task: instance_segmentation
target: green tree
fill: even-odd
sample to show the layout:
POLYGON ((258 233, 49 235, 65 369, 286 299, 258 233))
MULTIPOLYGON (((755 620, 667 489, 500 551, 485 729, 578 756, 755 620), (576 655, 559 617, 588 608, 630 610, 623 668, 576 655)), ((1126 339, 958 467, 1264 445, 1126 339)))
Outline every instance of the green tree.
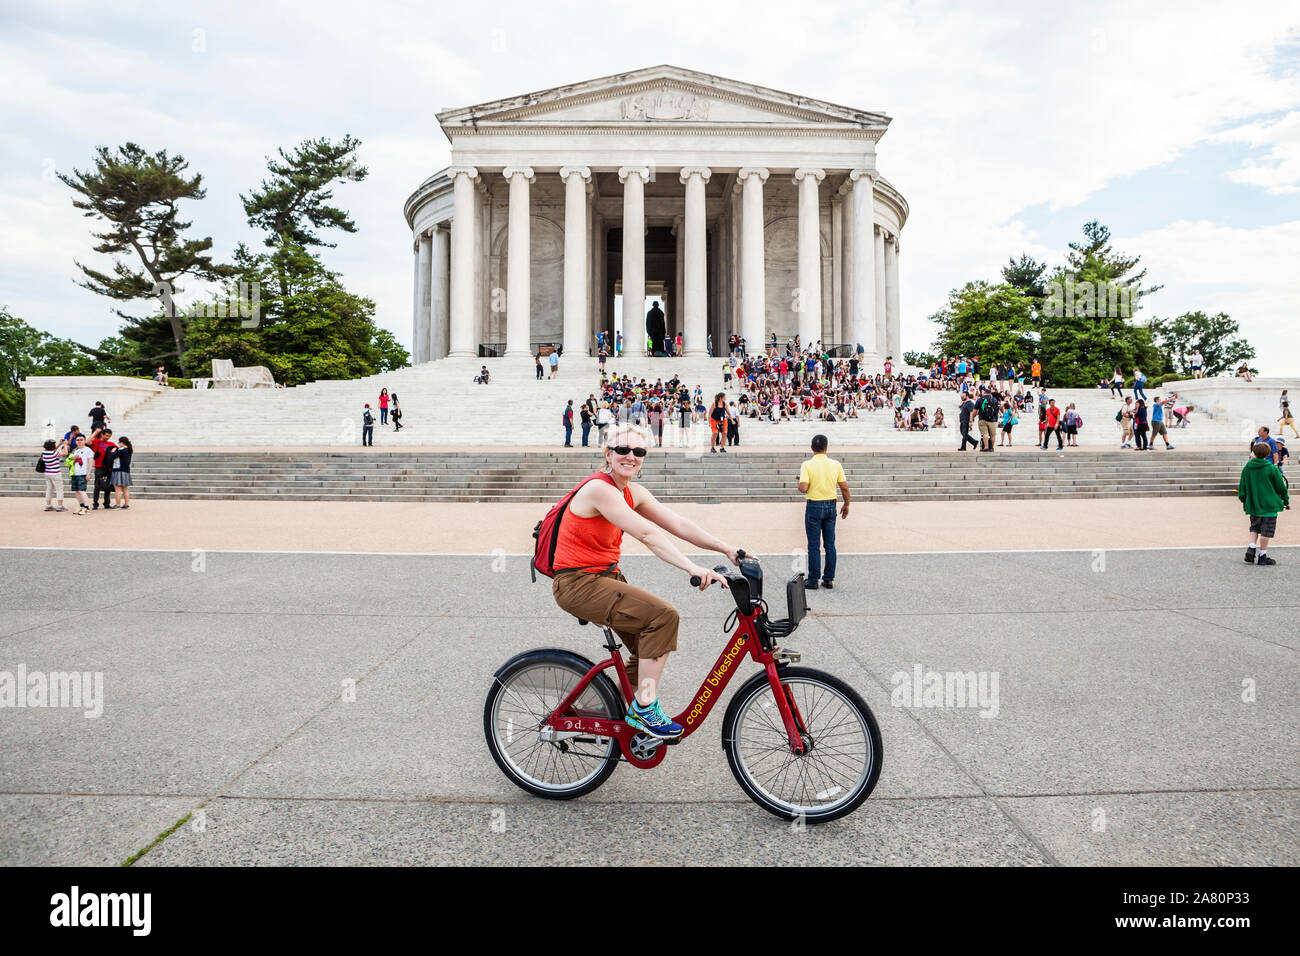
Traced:
POLYGON ((1091 220, 1083 226, 1085 242, 1070 242, 1063 273, 1077 281, 1089 281, 1095 284, 1114 283, 1127 290, 1132 302, 1132 312, 1137 312, 1142 298, 1159 290, 1164 286, 1142 287, 1141 283, 1146 278, 1147 268, 1134 272, 1140 264, 1140 256, 1127 256, 1115 251, 1110 242, 1110 230, 1096 220, 1091 220))
POLYGON ((1205 374, 1211 376, 1236 369, 1241 363, 1255 357, 1255 349, 1243 338, 1238 337, 1239 324, 1223 312, 1210 316, 1200 310, 1186 313, 1172 319, 1152 319, 1151 329, 1156 341, 1169 355, 1176 371, 1190 374, 1190 355, 1198 350, 1202 353, 1205 374))
POLYGON ((259 189, 240 197, 250 226, 266 231, 265 244, 271 248, 286 240, 302 247, 322 246, 335 247, 315 233, 313 229, 335 228, 347 233, 356 233, 356 225, 345 210, 329 205, 333 197, 332 185, 336 182, 363 181, 368 174, 367 168, 357 164, 356 154, 361 142, 346 134, 341 142, 334 143, 324 138, 304 141, 291 152, 279 149, 280 162, 268 158, 268 168, 272 177, 263 180, 259 189))
POLYGON ((356 378, 407 365, 410 358, 388 331, 374 325, 374 301, 350 293, 340 283, 338 274, 327 270, 316 256, 287 238, 269 254, 254 254, 241 245, 235 256, 241 282, 260 284, 261 298, 257 322, 249 328, 240 316, 221 318, 210 314, 191 317, 187 363, 197 368, 215 358, 233 359, 236 365, 262 365, 268 367, 278 382, 294 385, 322 379, 356 378))
MULTIPOLYGON (((124 302, 160 296, 167 308, 175 355, 183 360, 185 332, 183 317, 169 303, 181 290, 176 281, 188 275, 200 280, 216 280, 230 276, 230 268, 214 263, 209 252, 213 244, 211 238, 187 239, 183 235, 193 223, 180 220, 178 204, 183 199, 201 199, 205 194, 201 175, 187 176, 188 162, 181 156, 169 157, 166 150, 151 154, 130 141, 115 151, 103 146, 97 148, 94 169, 84 172, 74 169, 73 175, 58 174, 60 179, 83 198, 73 200, 73 206, 84 211, 86 217, 108 223, 107 230, 91 234, 100 241, 93 251, 116 257, 122 255, 138 259, 138 269, 121 258, 114 258, 111 274, 76 263, 86 278, 80 284, 96 293, 124 302)), ((133 318, 119 311, 124 320, 133 318)))
POLYGON ((22 425, 25 420, 25 394, 18 384, 25 378, 37 375, 80 375, 95 374, 100 371, 95 361, 71 341, 55 337, 37 329, 0 307, 0 425, 22 425))
POLYGON ((1037 308, 1047 294, 1044 276, 1048 268, 1047 262, 1039 262, 1027 254, 1022 254, 1019 260, 1012 258, 1008 260, 1008 264, 1002 267, 1001 273, 1005 283, 1017 289, 1029 298, 1037 308))
POLYGON ((1028 362, 1032 357, 1034 345, 1032 334, 1033 326, 1032 301, 1025 293, 1009 284, 992 285, 983 281, 974 281, 951 291, 947 307, 929 318, 940 328, 934 347, 940 354, 951 355, 980 356, 981 368, 987 368, 991 363, 1028 362))

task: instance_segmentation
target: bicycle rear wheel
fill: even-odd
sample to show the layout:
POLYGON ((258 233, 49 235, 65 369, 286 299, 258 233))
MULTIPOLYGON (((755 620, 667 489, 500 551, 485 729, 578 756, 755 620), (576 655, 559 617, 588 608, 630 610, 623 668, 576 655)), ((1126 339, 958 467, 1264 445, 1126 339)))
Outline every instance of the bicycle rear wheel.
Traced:
POLYGON ((723 726, 723 742, 730 768, 743 790, 764 809, 785 819, 803 818, 808 823, 824 822, 849 814, 868 797, 876 785, 882 765, 883 749, 879 730, 870 709, 851 686, 833 676, 811 668, 787 667, 780 669, 781 687, 786 690, 801 722, 806 750, 802 756, 793 753, 766 672, 754 676, 738 690, 728 709, 723 726))
MULTIPOLYGON (((557 649, 528 651, 511 659, 496 672, 484 706, 484 732, 493 758, 509 779, 527 792, 548 799, 570 799, 590 792, 600 786, 616 768, 620 750, 616 738, 570 737, 553 742, 541 739, 540 726, 593 666, 592 662, 574 653, 557 649)), ((625 710, 613 683, 602 673, 596 675, 572 707, 578 713, 621 721, 625 710)))

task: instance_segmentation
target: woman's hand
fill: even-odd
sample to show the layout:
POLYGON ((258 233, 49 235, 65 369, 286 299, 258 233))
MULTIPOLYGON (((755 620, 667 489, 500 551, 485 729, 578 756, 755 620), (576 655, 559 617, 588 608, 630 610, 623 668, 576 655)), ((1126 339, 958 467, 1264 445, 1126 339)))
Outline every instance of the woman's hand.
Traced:
POLYGON ((724 544, 720 552, 725 554, 732 564, 739 566, 739 551, 740 549, 724 544))
POLYGON ((725 577, 715 571, 705 568, 697 566, 689 572, 691 576, 700 578, 701 582, 698 589, 702 591, 706 590, 715 581, 720 584, 723 589, 730 589, 725 577))

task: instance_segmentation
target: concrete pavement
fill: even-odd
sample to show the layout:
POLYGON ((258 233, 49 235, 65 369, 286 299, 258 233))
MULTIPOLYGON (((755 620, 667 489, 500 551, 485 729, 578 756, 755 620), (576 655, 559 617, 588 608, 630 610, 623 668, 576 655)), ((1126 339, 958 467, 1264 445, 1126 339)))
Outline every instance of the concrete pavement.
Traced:
MULTIPOLYGON (((864 806, 844 820, 800 831, 758 809, 736 786, 719 743, 722 710, 652 772, 621 766, 599 791, 573 802, 549 803, 530 798, 500 775, 483 742, 482 707, 492 670, 520 649, 552 645, 599 657, 599 631, 580 627, 553 605, 547 583, 530 584, 520 556, 0 550, 0 671, 85 671, 103 674, 103 716, 52 708, 0 709, 0 862, 119 864, 189 815, 137 865, 296 863, 715 863, 1288 864, 1300 863, 1300 754, 1294 703, 1300 684, 1294 621, 1300 550, 1280 548, 1275 569, 1246 566, 1235 549, 1178 550, 845 556, 833 591, 810 594, 811 614, 788 644, 803 651, 805 664, 835 673, 860 690, 880 721, 885 753, 881 783, 864 806), (967 706, 902 707, 898 690, 918 666, 924 671, 998 674, 996 717, 967 706)), ((650 558, 628 557, 628 578, 674 600, 683 615, 682 640, 662 683, 668 710, 686 700, 722 646, 726 595, 690 592, 681 573, 650 558)), ((789 552, 763 558, 774 585, 789 575, 789 552)))

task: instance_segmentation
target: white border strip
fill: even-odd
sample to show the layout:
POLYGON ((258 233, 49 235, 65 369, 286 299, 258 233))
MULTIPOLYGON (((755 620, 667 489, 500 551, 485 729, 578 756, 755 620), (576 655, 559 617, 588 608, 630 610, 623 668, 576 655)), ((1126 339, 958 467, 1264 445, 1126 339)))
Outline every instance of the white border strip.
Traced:
MULTIPOLYGON (((191 553, 198 550, 215 554, 351 555, 374 556, 473 557, 532 557, 530 552, 347 551, 325 550, 310 550, 187 548, 73 548, 41 546, 0 545, 0 551, 44 551, 154 553, 191 553)), ((839 557, 962 555, 1069 553, 1108 551, 1222 550, 1243 548, 1244 544, 1228 545, 1208 545, 1121 547, 1100 545, 1092 547, 1027 549, 939 550, 850 552, 836 551, 839 557)), ((787 551, 756 553, 760 556, 789 556, 787 551)), ((626 554, 623 558, 654 558, 653 554, 626 554)), ((1273 545, 1270 549, 1299 547, 1300 545, 1273 545)), ((686 551, 685 554, 715 554, 716 552, 686 551)))

